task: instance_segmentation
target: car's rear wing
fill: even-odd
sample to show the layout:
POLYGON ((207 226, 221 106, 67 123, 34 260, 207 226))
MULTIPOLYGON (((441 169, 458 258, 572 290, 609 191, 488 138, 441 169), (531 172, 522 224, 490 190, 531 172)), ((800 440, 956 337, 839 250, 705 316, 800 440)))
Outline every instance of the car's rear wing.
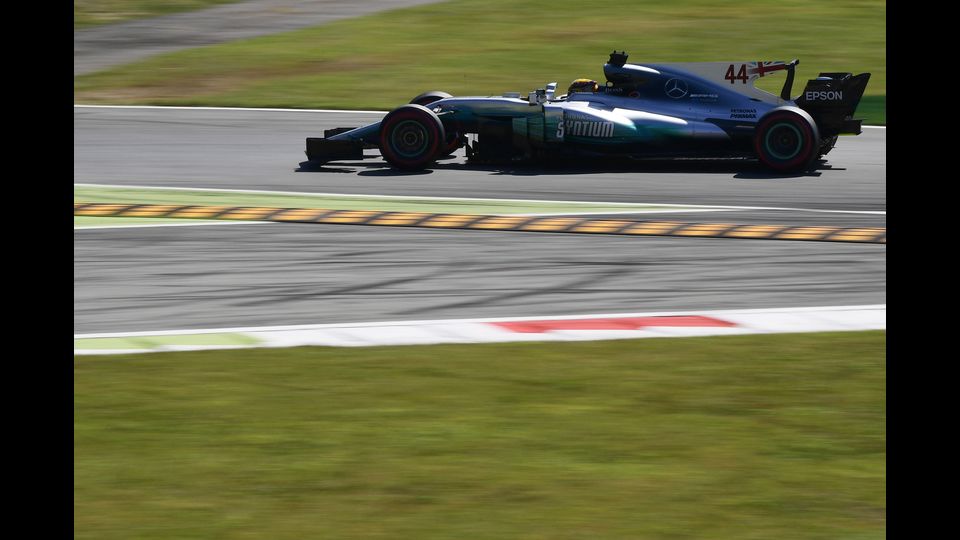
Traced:
POLYGON ((861 99, 870 77, 870 73, 863 73, 855 76, 851 73, 837 73, 823 72, 815 79, 809 80, 801 95, 795 100, 796 104, 811 115, 817 124, 822 137, 830 137, 840 134, 861 134, 861 121, 852 118, 861 99))

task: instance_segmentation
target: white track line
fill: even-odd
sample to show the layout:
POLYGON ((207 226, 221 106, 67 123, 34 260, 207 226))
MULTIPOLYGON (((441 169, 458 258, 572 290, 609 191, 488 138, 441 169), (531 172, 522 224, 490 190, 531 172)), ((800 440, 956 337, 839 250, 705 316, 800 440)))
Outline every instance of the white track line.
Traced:
POLYGON ((698 213, 729 212, 736 211, 735 209, 723 208, 692 208, 688 209, 680 208, 675 209, 657 210, 647 210, 639 209, 635 210, 613 211, 606 211, 599 209, 595 211, 581 212, 563 212, 503 214, 505 215, 523 217, 575 216, 586 216, 601 215, 605 216, 620 215, 659 214, 698 213))
POLYGON ((199 192, 240 193, 295 196, 300 197, 335 197, 365 199, 417 200, 432 201, 503 202, 576 205, 581 206, 607 205, 624 207, 637 206, 657 206, 683 209, 690 208, 695 209, 738 210, 760 210, 852 214, 885 215, 886 211, 842 210, 812 209, 804 208, 704 205, 649 202, 641 203, 597 201, 576 201, 525 199, 458 198, 454 197, 378 195, 317 192, 299 192, 259 190, 183 187, 143 186, 78 183, 74 186, 128 189, 165 190, 199 192))
POLYGON ((743 314, 767 314, 787 312, 793 313, 862 310, 886 310, 886 303, 873 305, 781 308, 765 308, 734 310, 665 311, 637 313, 613 313, 570 315, 552 315, 507 317, 426 320, 338 323, 252 327, 237 327, 210 329, 192 329, 80 334, 74 334, 74 339, 139 337, 173 335, 189 335, 275 331, 302 330, 349 327, 353 328, 444 324, 507 322, 515 322, 549 320, 567 320, 633 317, 648 317, 690 315, 714 315, 719 316, 732 313, 743 314))
MULTIPOLYGON (((886 330, 886 307, 868 306, 648 313, 546 317, 516 317, 497 319, 472 319, 417 321, 393 321, 382 323, 351 323, 297 326, 182 331, 139 332, 75 335, 75 355, 105 354, 300 346, 328 346, 343 347, 453 343, 542 342, 681 337, 722 336, 753 334, 776 334, 804 332, 886 330), (191 334, 215 334, 244 336, 251 341, 247 344, 198 344, 178 343, 191 334), (138 349, 95 349, 96 338, 146 340, 138 349), (684 315, 717 320, 689 321, 685 324, 673 325, 668 321, 658 320, 657 316, 672 317, 684 315), (612 318, 609 324, 566 325, 562 320, 578 319, 583 321, 612 318), (510 327, 524 321, 538 321, 532 329, 510 327), (618 325, 616 319, 629 319, 638 318, 633 327, 625 320, 625 325, 618 325)), ((136 343, 115 343, 120 346, 137 347, 136 343)))

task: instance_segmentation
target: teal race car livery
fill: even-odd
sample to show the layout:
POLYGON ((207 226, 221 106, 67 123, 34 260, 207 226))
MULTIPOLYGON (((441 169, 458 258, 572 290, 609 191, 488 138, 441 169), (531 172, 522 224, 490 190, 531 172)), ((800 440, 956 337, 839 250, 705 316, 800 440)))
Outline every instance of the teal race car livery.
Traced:
POLYGON ((392 167, 403 170, 426 169, 438 158, 465 147, 468 160, 485 162, 536 158, 549 160, 552 156, 598 158, 614 156, 672 158, 699 157, 756 159, 775 172, 792 173, 807 170, 834 146, 840 134, 861 134, 861 120, 852 119, 871 74, 823 73, 808 82, 798 97, 790 97, 797 61, 715 62, 636 65, 627 63, 627 53, 614 51, 603 68, 606 84, 587 79, 574 80, 565 94, 558 95, 555 82, 522 96, 516 92, 497 96, 457 97, 439 91, 427 92, 388 113, 381 121, 357 128, 338 128, 326 131, 323 138, 306 138, 306 157, 316 163, 363 158, 363 149, 376 148, 392 167), (782 71, 787 75, 779 96, 754 87, 758 79, 782 71))

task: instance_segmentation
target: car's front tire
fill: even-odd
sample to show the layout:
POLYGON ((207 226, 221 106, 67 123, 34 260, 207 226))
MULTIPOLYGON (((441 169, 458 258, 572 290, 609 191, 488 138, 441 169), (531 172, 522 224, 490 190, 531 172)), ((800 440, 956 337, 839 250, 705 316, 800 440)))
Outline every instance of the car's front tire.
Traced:
POLYGON ((416 104, 407 104, 393 110, 385 116, 380 125, 380 150, 386 161, 397 170, 423 170, 444 149, 446 136, 442 122, 434 112, 422 105, 416 104))
POLYGON ((754 150, 761 163, 767 167, 781 173, 793 173, 808 170, 819 154, 820 141, 817 126, 808 113, 796 107, 781 107, 768 112, 758 123, 754 137, 754 150))
POLYGON ((409 103, 426 106, 438 100, 454 97, 451 94, 440 91, 430 91, 421 94, 413 98, 409 103))
MULTIPOLYGON (((445 156, 454 153, 457 149, 461 147, 463 143, 462 138, 459 132, 451 130, 447 130, 445 144, 439 153, 437 157, 445 156)), ((442 91, 430 91, 421 94, 413 98, 409 103, 427 106, 436 101, 443 99, 455 97, 452 95, 442 91)))

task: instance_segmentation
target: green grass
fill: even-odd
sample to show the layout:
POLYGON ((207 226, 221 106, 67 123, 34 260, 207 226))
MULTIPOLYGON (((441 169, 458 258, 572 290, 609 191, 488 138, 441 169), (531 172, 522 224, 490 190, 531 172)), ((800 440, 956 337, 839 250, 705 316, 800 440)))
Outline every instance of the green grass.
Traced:
POLYGON ((240 333, 228 333, 215 333, 126 337, 104 338, 83 338, 74 340, 74 350, 82 350, 153 349, 164 346, 252 346, 262 343, 258 338, 240 333))
MULTIPOLYGON (((181 224, 185 223, 186 219, 169 218, 171 219, 150 217, 142 218, 116 217, 106 216, 74 216, 74 228, 81 228, 105 226, 135 226, 165 224, 181 224)), ((223 221, 203 220, 190 220, 191 222, 224 223, 223 221)))
MULTIPOLYGON (((555 80, 563 86, 577 77, 603 78, 602 67, 612 49, 627 49, 633 62, 753 60, 801 58, 794 91, 798 94, 804 81, 822 71, 872 72, 867 95, 885 96, 885 3, 881 1, 783 0, 742 0, 734 3, 715 0, 678 0, 674 2, 599 0, 587 7, 579 0, 455 0, 436 5, 411 8, 340 21, 318 27, 174 53, 75 79, 75 98, 78 103, 155 104, 320 108, 361 108, 389 110, 423 91, 437 89, 460 95, 483 95, 514 91, 525 92, 555 80)), ((764 89, 779 91, 783 75, 764 80, 764 89)))
POLYGON ((886 125, 886 115, 885 96, 864 96, 858 107, 854 118, 859 118, 864 119, 864 124, 877 125, 886 125))
POLYGON ((75 358, 74 530, 76 539, 258 538, 575 539, 880 539, 885 538, 885 332, 853 332, 568 343, 269 349, 75 358))
POLYGON ((236 2, 241 0, 74 0, 74 29, 81 29, 99 25, 162 15, 211 7, 220 4, 236 2))

